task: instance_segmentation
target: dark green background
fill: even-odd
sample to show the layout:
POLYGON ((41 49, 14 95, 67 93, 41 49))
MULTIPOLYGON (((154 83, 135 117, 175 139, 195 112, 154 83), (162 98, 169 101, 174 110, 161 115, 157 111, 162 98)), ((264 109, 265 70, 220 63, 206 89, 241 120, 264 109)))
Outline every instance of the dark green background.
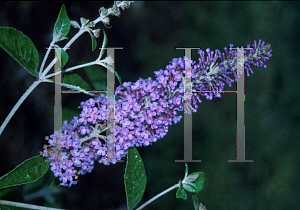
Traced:
MULTIPOLYGON (((153 72, 165 67, 172 58, 184 56, 184 50, 175 50, 175 47, 197 47, 223 50, 226 45, 245 46, 261 39, 272 45, 273 55, 267 63, 267 69, 253 67, 254 74, 246 78, 245 122, 246 134, 246 159, 255 161, 252 163, 227 163, 235 157, 236 107, 236 94, 222 94, 222 98, 209 101, 204 100, 193 117, 193 159, 201 159, 202 163, 189 163, 190 172, 199 171, 205 172, 207 178, 203 190, 198 194, 199 199, 209 210, 220 209, 267 210, 298 209, 300 190, 298 181, 299 169, 299 123, 300 119, 299 86, 299 2, 257 2, 231 2, 227 1, 209 2, 138 2, 129 9, 121 12, 121 18, 111 18, 111 28, 104 28, 109 40, 108 47, 124 47, 124 50, 116 50, 116 70, 124 81, 135 81, 139 78, 155 77, 153 72)), ((26 159, 38 154, 45 142, 43 137, 53 133, 54 86, 50 84, 41 84, 23 103, 6 128, 0 138, 0 176, 8 172, 26 159)), ((65 4, 70 19, 78 21, 81 16, 93 20, 98 17, 98 9, 102 6, 109 7, 112 2, 0 2, 0 25, 17 28, 32 39, 39 52, 41 61, 51 40, 53 27, 61 6, 65 4)), ((126 203, 123 179, 125 162, 110 166, 97 164, 91 173, 80 177, 77 185, 58 195, 55 203, 45 203, 44 199, 39 198, 28 201, 33 204, 54 206, 72 209, 125 209, 126 203)), ((176 183, 184 177, 184 164, 174 162, 183 158, 183 121, 170 127, 167 136, 150 146, 138 149, 144 161, 148 182, 142 203, 176 183)), ((35 79, 17 64, 4 50, 0 50, 0 122, 3 121, 13 106, 35 79)), ((99 51, 91 52, 91 40, 87 33, 72 45, 69 53, 70 57, 67 67, 75 66, 77 62, 90 62, 97 58, 99 51)), ((145 209, 193 209, 191 195, 184 201, 175 197, 175 190, 148 205, 145 209)), ((90 97, 71 94, 63 96, 63 108, 76 108, 81 101, 90 97)), ((23 186, 15 188, 20 192, 27 194, 30 190, 23 186)), ((194 60, 198 59, 196 49, 193 53, 194 60)), ((50 180, 53 176, 50 172, 45 178, 50 180)), ((103 35, 98 40, 98 46, 101 46, 103 35)), ((72 28, 69 37, 77 31, 72 28)), ((97 28, 104 27, 98 23, 97 28)), ((98 68, 102 73, 105 69, 98 68)))

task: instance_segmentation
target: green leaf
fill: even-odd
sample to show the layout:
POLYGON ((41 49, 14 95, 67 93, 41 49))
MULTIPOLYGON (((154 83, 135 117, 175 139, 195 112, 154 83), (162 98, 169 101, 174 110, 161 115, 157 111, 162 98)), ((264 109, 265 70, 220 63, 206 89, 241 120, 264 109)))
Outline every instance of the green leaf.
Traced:
POLYGON ((94 66, 90 66, 84 67, 84 70, 92 84, 96 91, 97 90, 102 90, 106 91, 107 89, 106 83, 107 79, 107 72, 100 68, 99 66, 95 65, 94 66))
POLYGON ((108 38, 107 37, 104 29, 102 29, 103 31, 104 37, 101 50, 100 53, 99 59, 100 58, 102 58, 103 54, 104 54, 106 46, 107 46, 108 38))
POLYGON ((92 51, 94 51, 96 49, 97 43, 96 39, 91 31, 88 31, 91 37, 92 41, 92 51))
POLYGON ((8 187, 13 186, 30 183, 35 181, 39 179, 48 171, 49 167, 49 162, 44 162, 46 161, 42 157, 38 155, 33 157, 26 160, 11 171, 0 178, 0 189, 8 187))
MULTIPOLYGON (((96 91, 97 90, 102 90, 106 91, 107 89, 107 72, 95 65, 96 66, 90 66, 84 67, 84 70, 92 84, 96 91)), ((114 72, 121 86, 122 82, 121 78, 119 75, 115 70, 114 72)), ((82 64, 84 63, 79 63, 82 64)))
POLYGON ((203 189, 203 187, 205 179, 205 173, 203 172, 195 172, 191 174, 187 176, 188 177, 184 180, 192 180, 192 181, 186 184, 183 184, 183 188, 188 191, 193 193, 197 193, 203 189))
POLYGON ((183 185, 181 179, 180 181, 180 186, 176 193, 176 198, 181 198, 185 200, 187 199, 187 195, 184 189, 183 190, 183 185))
POLYGON ((0 199, 2 200, 6 200, 10 201, 19 202, 25 203, 25 201, 22 195, 21 195, 19 191, 18 191, 14 188, 8 188, 0 190, 0 199))
POLYGON ((78 108, 78 104, 76 107, 78 109, 76 109, 72 107, 65 107, 62 112, 62 117, 63 121, 68 120, 68 121, 72 120, 74 116, 79 116, 81 112, 80 111, 78 108))
POLYGON ((79 87, 83 89, 84 90, 92 90, 92 89, 89 84, 82 79, 82 77, 75 73, 71 72, 66 72, 68 73, 63 73, 62 78, 63 83, 72 85, 77 86, 81 86, 79 87))
POLYGON ((39 55, 37 50, 30 38, 25 35, 20 31, 14 28, 8 27, 0 27, 0 46, 10 55, 23 67, 32 75, 36 77, 38 77, 38 70, 37 72, 39 61, 39 55))
MULTIPOLYGON (((61 52, 61 69, 63 69, 68 60, 69 57, 67 53, 61 48, 60 50, 61 52)), ((60 48, 56 45, 57 46, 53 46, 58 50, 60 48)))
POLYGON ((188 184, 184 184, 184 189, 185 189, 190 192, 196 192, 197 191, 196 187, 194 183, 190 183, 188 184))
MULTIPOLYGON (((103 31, 104 37, 101 49, 99 58, 103 58, 102 57, 105 51, 105 49, 107 45, 108 40, 104 29, 102 29, 103 31)), ((118 73, 115 71, 114 72, 114 73, 116 76, 120 84, 121 86, 122 84, 122 80, 118 73)))
POLYGON ((184 189, 178 189, 176 193, 176 198, 181 198, 185 200, 187 199, 187 195, 184 189))
POLYGON ((53 35, 53 41, 57 42, 62 40, 65 39, 69 39, 65 36, 69 33, 70 27, 70 21, 67 15, 65 5, 62 5, 61 9, 55 24, 54 26, 53 35))
POLYGON ((192 174, 194 175, 191 174, 185 178, 185 181, 188 182, 194 182, 198 179, 199 175, 200 174, 192 174))
POLYGON ((140 201, 144 193, 146 186, 147 179, 143 162, 136 148, 132 147, 132 148, 128 149, 126 166, 124 178, 125 188, 126 193, 127 205, 128 210, 132 210, 140 201))
POLYGON ((116 76, 120 84, 121 85, 122 85, 122 81, 120 76, 119 75, 115 70, 114 73, 116 76))
POLYGON ((199 210, 199 204, 198 199, 196 194, 193 194, 192 196, 194 207, 195 210, 199 210))

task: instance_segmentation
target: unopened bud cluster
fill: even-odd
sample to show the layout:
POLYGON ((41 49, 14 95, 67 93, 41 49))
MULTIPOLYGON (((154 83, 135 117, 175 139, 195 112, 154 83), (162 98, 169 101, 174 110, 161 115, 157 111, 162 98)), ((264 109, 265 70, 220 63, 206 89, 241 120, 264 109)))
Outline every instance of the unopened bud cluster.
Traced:
POLYGON ((101 18, 103 23, 107 25, 109 25, 109 18, 106 16, 112 15, 116 16, 120 16, 121 14, 119 7, 120 8, 123 10, 130 8, 131 3, 135 2, 133 1, 115 1, 112 7, 108 9, 101 7, 99 10, 100 18, 101 18))

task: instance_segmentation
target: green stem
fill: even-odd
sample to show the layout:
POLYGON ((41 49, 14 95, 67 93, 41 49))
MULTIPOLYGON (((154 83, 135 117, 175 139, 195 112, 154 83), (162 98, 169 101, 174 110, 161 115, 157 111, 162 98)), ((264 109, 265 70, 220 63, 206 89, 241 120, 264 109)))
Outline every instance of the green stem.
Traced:
POLYGON ((102 61, 97 62, 97 64, 109 69, 110 71, 114 73, 114 69, 112 68, 111 67, 111 66, 104 63, 104 60, 100 60, 102 61))
MULTIPOLYGON (((86 31, 82 29, 80 29, 76 35, 63 47, 63 50, 66 51, 76 39, 77 39, 86 31)), ((41 77, 43 80, 45 76, 50 70, 56 62, 56 57, 47 67, 41 75, 40 79, 41 77)))
MULTIPOLYGON (((0 136, 8 123, 21 104, 40 82, 48 82, 45 77, 52 67, 53 67, 57 60, 56 58, 51 61, 51 62, 43 72, 43 69, 46 61, 50 52, 50 51, 55 43, 56 42, 52 41, 46 53, 41 65, 39 73, 39 80, 34 82, 27 90, 15 105, 6 118, 2 124, 0 128, 0 136)), ((75 35, 63 48, 64 52, 65 51, 85 32, 89 30, 89 27, 81 27, 80 29, 75 35)), ((99 17, 93 21, 95 26, 98 22, 103 21, 104 17, 99 17)), ((70 71, 78 68, 79 66, 75 67, 73 67, 67 70, 70 71)), ((87 65, 93 65, 96 63, 92 62, 87 65)), ((81 68, 84 67, 82 64, 81 68)), ((60 71, 59 73, 56 74, 60 74, 60 71)), ((88 66, 85 64, 84 64, 84 65, 88 66)), ((53 76, 55 75, 50 75, 53 76)))
POLYGON ((148 205, 148 204, 152 202, 163 195, 174 189, 178 188, 179 186, 180 185, 176 184, 175 185, 165 190, 154 197, 146 202, 138 208, 135 210, 139 210, 143 208, 148 205))
MULTIPOLYGON (((6 118, 2 124, 0 128, 0 136, 8 123, 14 114, 20 106, 30 93, 34 90, 36 86, 42 82, 44 82, 45 76, 53 66, 55 64, 56 60, 56 59, 53 60, 44 71, 43 73, 42 70, 42 69, 45 63, 45 60, 47 59, 44 59, 41 66, 40 73, 39 71, 40 76, 39 80, 34 82, 27 90, 15 105, 6 118)), ((64 51, 79 37, 85 32, 85 30, 81 30, 65 45, 64 50, 64 51)), ((54 44, 54 42, 52 41, 46 53, 45 58, 47 58, 51 49, 54 44)))
POLYGON ((42 73, 42 71, 43 69, 46 61, 50 52, 50 51, 52 48, 55 42, 53 40, 50 44, 50 46, 49 46, 45 55, 42 63, 40 68, 39 75, 40 77, 42 73))
POLYGON ((77 69, 82 68, 93 65, 96 65, 97 63, 98 62, 95 61, 91 62, 84 64, 72 67, 62 71, 51 74, 48 75, 43 78, 47 79, 50 78, 54 76, 59 75, 63 73, 64 73, 77 69))
POLYGON ((6 118, 2 124, 0 128, 0 137, 2 133, 8 123, 12 117, 18 109, 23 102, 28 96, 37 86, 37 85, 41 83, 41 81, 35 81, 26 91, 23 95, 15 105, 6 118))
POLYGON ((35 205, 27 204, 16 202, 1 200, 0 199, 0 204, 10 206, 25 208, 30 209, 45 210, 64 210, 62 209, 52 208, 40 206, 35 205))

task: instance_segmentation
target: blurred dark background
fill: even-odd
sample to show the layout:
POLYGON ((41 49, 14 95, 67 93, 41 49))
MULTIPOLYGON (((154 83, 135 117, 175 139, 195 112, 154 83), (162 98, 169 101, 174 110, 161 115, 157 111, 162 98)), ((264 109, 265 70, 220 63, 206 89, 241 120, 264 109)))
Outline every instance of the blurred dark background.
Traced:
MULTIPOLYGON (((299 173, 299 131, 300 113, 298 56, 299 52, 299 19, 300 3, 283 1, 251 2, 232 2, 228 1, 208 2, 138 2, 132 5, 130 9, 121 11, 121 17, 110 17, 111 28, 105 28, 100 22, 95 28, 104 28, 108 38, 108 47, 124 47, 124 50, 116 50, 116 70, 124 81, 135 81, 139 78, 155 77, 153 72, 164 68, 172 58, 184 57, 184 51, 174 47, 197 47, 223 50, 232 43, 235 47, 250 44, 255 40, 261 39, 272 45, 273 55, 266 63, 267 68, 253 68, 254 74, 246 78, 245 117, 246 159, 255 163, 227 163, 235 158, 236 112, 236 94, 222 94, 222 98, 209 101, 204 100, 193 117, 193 160, 201 159, 202 163, 188 163, 190 172, 201 171, 207 173, 204 188, 198 195, 199 200, 209 209, 277 210, 298 208, 300 192, 298 177, 299 173)), ((0 176, 4 175, 26 159, 39 154, 45 142, 44 137, 53 133, 54 85, 49 83, 39 85, 25 101, 13 117, 0 137, 0 176)), ((52 37, 53 27, 61 7, 65 3, 69 19, 79 21, 81 16, 93 20, 98 17, 98 11, 101 6, 110 7, 113 2, 71 2, 67 1, 55 2, 12 2, 0 2, 0 26, 14 27, 30 37, 39 51, 41 63, 52 37)), ((97 163, 91 173, 79 177, 78 185, 63 190, 56 194, 51 202, 40 197, 27 201, 32 204, 71 209, 126 209, 126 199, 123 178, 125 162, 107 166, 97 163)), ((184 177, 184 163, 176 163, 175 160, 183 159, 183 120, 178 124, 170 126, 167 136, 150 146, 138 149, 144 161, 148 182, 141 204, 176 183, 184 177)), ((4 120, 14 105, 34 80, 25 70, 2 49, 0 49, 0 123, 4 120)), ((70 57, 67 67, 71 67, 81 62, 90 62, 97 58, 100 49, 91 52, 91 39, 86 33, 73 44, 68 52, 70 57)), ((193 209, 191 194, 188 195, 188 200, 176 199, 175 190, 148 205, 145 209, 193 209)), ((63 107, 79 113, 76 109, 82 100, 87 100, 89 96, 77 94, 63 94, 63 107)), ((48 172, 45 177, 36 183, 14 188, 22 194, 27 195, 51 181, 54 173, 48 172)), ((78 30, 71 28, 69 36, 70 39, 78 30)), ((88 78, 82 70, 76 70, 84 79, 88 78)), ((102 46, 102 33, 98 40, 98 47, 102 46)), ((193 53, 194 61, 198 58, 196 49, 193 53)), ((57 44, 63 46, 67 41, 62 41, 57 44)), ((99 67, 99 72, 103 73, 104 69, 99 67)))

